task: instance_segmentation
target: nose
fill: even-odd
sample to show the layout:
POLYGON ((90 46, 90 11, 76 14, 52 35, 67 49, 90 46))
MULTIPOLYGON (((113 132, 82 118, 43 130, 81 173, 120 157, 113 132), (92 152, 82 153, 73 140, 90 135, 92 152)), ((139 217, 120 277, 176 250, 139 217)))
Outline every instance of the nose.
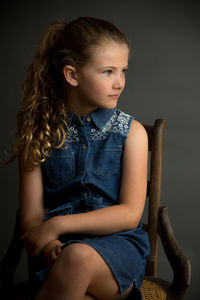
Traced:
POLYGON ((121 89, 123 89, 125 84, 125 80, 124 75, 123 77, 120 73, 120 75, 116 76, 114 81, 113 84, 113 89, 123 90, 121 89))

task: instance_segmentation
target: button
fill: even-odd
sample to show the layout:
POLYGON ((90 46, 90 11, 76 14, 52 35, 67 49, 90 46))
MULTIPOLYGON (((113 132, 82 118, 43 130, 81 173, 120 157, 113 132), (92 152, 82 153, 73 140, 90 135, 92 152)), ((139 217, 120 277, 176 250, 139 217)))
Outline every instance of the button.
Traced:
POLYGON ((87 150, 88 146, 87 148, 87 145, 83 144, 82 147, 83 150, 87 150))
POLYGON ((91 117, 89 116, 87 116, 86 120, 87 122, 91 122, 91 117))
POLYGON ((86 197, 88 196, 88 192, 86 190, 84 193, 83 191, 83 196, 86 197))

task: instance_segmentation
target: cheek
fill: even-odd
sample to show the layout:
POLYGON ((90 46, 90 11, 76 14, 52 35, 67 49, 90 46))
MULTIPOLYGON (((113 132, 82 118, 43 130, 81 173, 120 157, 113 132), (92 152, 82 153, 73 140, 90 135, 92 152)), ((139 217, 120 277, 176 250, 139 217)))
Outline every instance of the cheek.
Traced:
POLYGON ((90 86, 91 87, 91 91, 92 91, 97 94, 101 94, 105 93, 107 88, 108 88, 108 84, 104 81, 98 80, 99 81, 92 82, 90 86))
POLYGON ((105 95, 105 90, 104 86, 103 86, 100 84, 96 84, 89 82, 91 83, 87 82, 89 83, 81 89, 82 93, 82 97, 83 96, 89 99, 94 99, 92 100, 99 98, 97 97, 101 97, 104 93, 105 95))

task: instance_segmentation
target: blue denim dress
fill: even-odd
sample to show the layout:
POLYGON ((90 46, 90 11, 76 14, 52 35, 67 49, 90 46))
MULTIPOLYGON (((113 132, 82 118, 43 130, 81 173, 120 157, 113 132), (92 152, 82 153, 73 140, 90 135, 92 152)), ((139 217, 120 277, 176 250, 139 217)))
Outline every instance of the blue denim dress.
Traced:
MULTIPOLYGON (((50 157, 47 158, 42 167, 44 186, 44 204, 48 211, 45 219, 60 215, 65 215, 86 212, 118 204, 118 199, 120 187, 123 151, 126 139, 129 133, 131 122, 134 118, 118 109, 102 109, 100 108, 87 115, 82 119, 77 115, 69 113, 70 118, 70 131, 67 135, 64 149, 52 149, 50 157)), ((120 293, 123 293, 133 282, 135 291, 137 295, 136 299, 143 299, 139 290, 144 276, 146 263, 146 259, 149 254, 149 243, 147 233, 142 230, 141 221, 137 227, 138 228, 104 236, 71 235, 67 234, 60 237, 61 242, 66 246, 71 243, 78 242, 90 245, 97 251, 109 266, 118 284, 120 293)), ((48 274, 48 270, 43 270, 36 275, 44 282, 48 274)))

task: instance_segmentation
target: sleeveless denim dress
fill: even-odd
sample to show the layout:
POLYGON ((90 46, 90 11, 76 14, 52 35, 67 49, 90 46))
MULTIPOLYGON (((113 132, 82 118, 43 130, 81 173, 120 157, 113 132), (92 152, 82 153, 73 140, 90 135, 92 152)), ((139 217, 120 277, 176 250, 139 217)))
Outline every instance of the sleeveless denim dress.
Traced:
MULTIPOLYGON (((44 204, 48 211, 46 215, 46 219, 56 216, 86 212, 118 204, 118 198, 120 186, 123 151, 133 117, 123 112, 117 108, 111 109, 105 109, 99 108, 87 115, 82 119, 77 115, 69 113, 70 126, 70 131, 67 135, 64 149, 53 149, 50 156, 46 160, 42 166, 42 170, 44 183, 44 204)), ((139 289, 141 285, 144 275, 147 257, 149 254, 149 243, 147 233, 142 230, 141 221, 137 228, 113 234, 102 236, 97 236, 74 234, 66 234, 59 237, 63 244, 62 248, 72 243, 79 242, 89 245, 95 249, 105 261, 110 268, 118 284, 120 293, 122 293, 134 283, 133 293, 136 295, 135 299, 143 299, 139 289)), ((37 273, 38 278, 43 281, 48 277, 49 270, 44 270, 37 273)))

